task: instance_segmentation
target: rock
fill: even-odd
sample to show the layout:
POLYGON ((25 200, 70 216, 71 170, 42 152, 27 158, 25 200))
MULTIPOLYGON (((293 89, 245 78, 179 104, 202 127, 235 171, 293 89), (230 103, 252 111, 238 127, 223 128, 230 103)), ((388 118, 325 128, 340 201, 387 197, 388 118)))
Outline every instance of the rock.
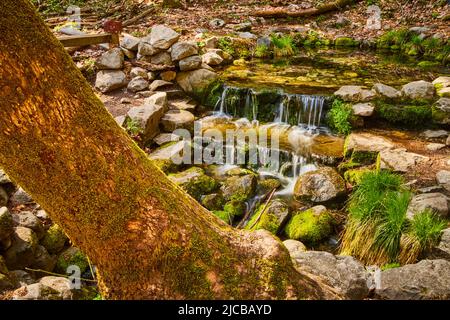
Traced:
POLYGON ((173 83, 167 81, 161 80, 154 80, 150 85, 149 87, 150 91, 156 91, 160 88, 164 87, 165 86, 172 85, 173 83))
POLYGON ((53 224, 47 231, 44 237, 41 241, 41 245, 42 245, 46 248, 48 252, 52 254, 56 254, 58 253, 64 248, 65 244, 68 240, 67 236, 65 234, 60 226, 56 224, 53 224))
POLYGON ((324 206, 320 205, 311 208, 305 211, 294 214, 292 218, 286 226, 285 231, 286 235, 291 239, 297 240, 314 245, 330 236, 333 230, 333 219, 324 206))
POLYGON ((435 87, 436 89, 447 88, 445 87, 450 87, 450 77, 441 76, 441 77, 436 78, 432 83, 435 87))
POLYGON ((156 106, 161 107, 165 110, 163 111, 167 110, 168 101, 166 92, 156 92, 151 96, 145 99, 144 102, 144 106, 151 106, 149 107, 156 106))
POLYGON ((131 35, 125 34, 120 43, 120 46, 125 49, 133 51, 137 51, 140 41, 140 39, 131 35))
POLYGON ((10 271, 9 274, 11 280, 15 285, 15 287, 19 287, 29 285, 35 283, 36 281, 29 273, 23 270, 13 270, 15 271, 10 271))
POLYGON ((15 288, 14 287, 14 285, 12 281, 8 275, 6 274, 0 273, 0 295, 3 291, 7 290, 15 288))
POLYGON ((11 183, 11 180, 10 179, 3 170, 0 169, 0 185, 11 183))
POLYGON ((236 32, 236 34, 238 38, 254 40, 257 39, 257 36, 254 34, 250 32, 236 32))
POLYGON ((201 197, 214 191, 218 188, 219 185, 217 181, 210 177, 206 175, 202 169, 197 167, 193 167, 186 170, 175 174, 171 174, 167 177, 175 183, 180 186, 189 194, 198 201, 200 201, 201 197))
POLYGON ((260 46, 264 46, 269 49, 271 49, 273 46, 273 42, 271 38, 272 37, 267 36, 263 36, 259 38, 258 38, 256 43, 257 47, 260 46))
POLYGON ((447 260, 450 261, 450 228, 446 228, 448 229, 443 230, 442 234, 441 239, 438 245, 434 248, 433 249, 431 253, 431 258, 438 259, 442 258, 447 260))
POLYGON ((209 38, 204 41, 204 48, 207 49, 214 49, 218 47, 219 42, 219 38, 215 36, 209 38))
POLYGON ((448 200, 446 196, 441 193, 425 193, 423 194, 417 195, 413 197, 408 207, 407 213, 407 217, 411 219, 414 215, 422 212, 427 209, 429 209, 436 213, 445 218, 448 214, 449 207, 448 206, 448 200))
POLYGON ((171 49, 171 59, 174 61, 178 61, 191 56, 199 54, 198 53, 198 47, 196 43, 192 42, 185 41, 183 42, 178 42, 173 45, 171 49))
POLYGON ((202 62, 207 64, 208 65, 218 65, 222 63, 224 59, 217 54, 213 52, 210 51, 202 55, 202 62))
POLYGON ((147 74, 149 82, 150 81, 155 80, 157 78, 157 74, 154 72, 148 72, 147 74))
POLYGON ((171 132, 178 128, 189 129, 193 129, 193 123, 195 119, 194 115, 188 111, 184 110, 170 110, 161 118, 161 123, 163 127, 166 132, 171 132))
POLYGON ((243 22, 245 23, 240 23, 236 25, 233 26, 233 30, 235 31, 246 32, 250 31, 252 27, 252 24, 249 22, 243 22))
POLYGON ((141 77, 147 80, 148 79, 148 75, 147 70, 144 69, 140 67, 133 67, 130 72, 130 76, 132 79, 137 77, 141 77))
POLYGON ((55 266, 56 262, 56 260, 54 256, 53 257, 49 255, 48 251, 43 246, 39 245, 36 247, 35 254, 33 263, 31 266, 32 268, 45 271, 52 272, 55 266))
POLYGON ((154 152, 150 153, 149 158, 158 166, 165 172, 170 170, 177 165, 181 164, 181 160, 183 159, 184 152, 191 151, 191 146, 186 141, 180 141, 173 144, 169 144, 168 146, 163 146, 155 150, 154 152))
POLYGON ((9 197, 8 196, 7 192, 0 186, 0 207, 2 206, 6 206, 8 202, 9 197))
POLYGON ((153 64, 160 65, 172 66, 173 64, 171 57, 171 56, 168 52, 164 51, 161 52, 156 54, 150 58, 150 62, 153 64))
POLYGON ((165 81, 171 81, 175 80, 176 76, 176 72, 174 71, 165 71, 160 74, 161 79, 165 81))
POLYGON ((431 143, 426 145, 427 150, 433 151, 437 151, 442 149, 446 147, 446 144, 436 143, 431 143))
POLYGON ((370 103, 359 103, 352 106, 353 112, 353 114, 357 116, 368 117, 372 116, 374 111, 374 106, 370 103))
POLYGON ((96 65, 98 69, 104 69, 115 70, 122 69, 124 61, 124 55, 121 49, 119 48, 113 48, 108 51, 100 56, 96 61, 96 65))
POLYGON ((149 83, 147 80, 140 76, 138 76, 134 78, 128 83, 127 89, 132 92, 134 93, 136 92, 145 90, 149 88, 149 83))
POLYGON ((220 193, 212 193, 214 194, 205 195, 201 200, 202 205, 209 210, 213 211, 216 210, 220 210, 224 207, 225 203, 225 201, 223 197, 220 193))
POLYGON ((413 27, 409 28, 409 31, 413 33, 419 34, 419 35, 423 33, 427 33, 430 32, 431 29, 428 27, 424 26, 420 27, 422 26, 415 26, 417 27, 413 27))
POLYGON ((284 241, 283 242, 283 243, 286 247, 292 259, 296 259, 299 254, 307 251, 307 249, 305 245, 301 242, 296 240, 289 239, 284 241))
POLYGON ((22 211, 21 213, 15 214, 12 215, 15 226, 19 226, 29 228, 33 230, 36 234, 39 240, 40 239, 44 236, 44 228, 41 222, 32 212, 28 211, 22 211))
POLYGON ((174 43, 178 41, 180 34, 169 28, 165 26, 161 25, 154 25, 151 30, 149 38, 149 43, 154 47, 159 49, 166 50, 170 48, 174 43))
POLYGON ((29 194, 25 192, 22 188, 20 188, 15 192, 14 192, 10 199, 11 205, 14 206, 24 205, 29 204, 33 202, 33 200, 29 194))
POLYGON ((440 98, 434 105, 432 109, 432 117, 434 122, 441 124, 450 124, 450 98, 440 98))
POLYGON ((143 106, 137 107, 133 107, 128 111, 127 116, 125 128, 131 122, 135 128, 136 127, 141 136, 142 140, 144 144, 154 138, 159 132, 159 122, 163 115, 165 110, 163 106, 154 105, 150 104, 144 104, 143 106))
POLYGON ((423 132, 420 135, 427 139, 431 139, 442 138, 447 137, 448 133, 446 130, 427 130, 423 132))
POLYGON ((170 105, 170 109, 183 110, 192 111, 193 109, 194 111, 197 106, 196 102, 192 100, 188 99, 183 99, 185 100, 181 100, 171 101, 170 105))
POLYGON ((335 256, 331 253, 320 251, 309 251, 298 253, 295 258, 297 270, 315 275, 326 281, 330 286, 338 290, 347 299, 363 299, 367 297, 369 293, 369 289, 368 285, 370 276, 363 265, 354 258, 350 256, 335 256))
POLYGON ((201 67, 202 63, 202 59, 200 56, 196 55, 180 60, 179 63, 179 67, 181 71, 188 71, 198 69, 201 67))
POLYGON ((225 21, 215 18, 217 19, 212 19, 209 23, 209 25, 210 27, 215 29, 222 28, 224 25, 225 27, 225 21))
POLYGON ((61 274, 67 274, 67 269, 71 266, 77 266, 80 270, 81 274, 87 271, 89 267, 89 263, 86 257, 79 248, 73 247, 69 247, 60 254, 57 259, 55 271, 61 274))
POLYGON ((14 291, 12 295, 12 300, 57 300, 61 299, 59 292, 49 287, 43 285, 39 283, 33 283, 35 284, 26 285, 14 291))
POLYGON ((334 95, 338 97, 347 102, 364 102, 372 100, 375 96, 375 92, 374 92, 370 90, 363 89, 363 87, 359 86, 342 86, 339 90, 334 93, 334 95))
POLYGON ((166 143, 174 141, 178 141, 180 140, 180 136, 170 133, 162 133, 158 135, 152 140, 157 144, 160 145, 162 145, 166 143))
POLYGON ((429 160, 429 158, 415 153, 408 152, 403 148, 397 149, 388 149, 380 151, 380 169, 388 169, 392 170, 396 172, 408 172, 416 166, 420 164, 429 160))
POLYGON ((123 71, 115 70, 102 70, 97 73, 95 87, 99 89, 102 93, 106 93, 127 86, 127 81, 125 73, 123 71))
POLYGON ((247 229, 251 230, 255 230, 264 229, 270 232, 275 235, 279 233, 289 217, 289 208, 287 204, 281 200, 277 199, 269 202, 266 207, 265 203, 261 204, 251 218, 246 227, 247 229))
POLYGON ((8 207, 0 207, 0 241, 8 238, 12 235, 14 231, 14 227, 13 220, 12 216, 7 208, 8 207))
POLYGON ((233 176, 226 179, 221 186, 221 190, 226 201, 234 200, 245 201, 249 199, 254 193, 257 185, 257 181, 255 175, 251 174, 249 174, 242 176, 233 176))
POLYGON ((450 135, 449 135, 446 140, 446 141, 445 145, 448 146, 450 146, 450 135))
POLYGON ((135 59, 136 57, 136 53, 133 51, 123 48, 121 48, 121 50, 125 57, 129 59, 130 60, 135 59))
POLYGON ((345 147, 344 152, 345 156, 352 154, 352 152, 362 153, 373 152, 378 152, 382 150, 394 148, 394 145, 392 141, 384 137, 378 136, 368 133, 352 133, 346 138, 344 146, 345 147))
POLYGON ((383 83, 378 83, 373 86, 372 90, 376 92, 379 96, 390 99, 394 99, 402 97, 401 96, 401 92, 394 88, 390 86, 382 84, 383 83))
POLYGON ((310 201, 318 203, 330 201, 342 196, 346 194, 346 188, 344 179, 337 173, 337 171, 330 167, 325 167, 305 173, 298 178, 294 190, 294 197, 298 199, 310 201))
POLYGON ((3 257, 0 254, 0 274, 7 274, 9 273, 8 269, 6 265, 6 263, 3 257))
POLYGON ((147 42, 143 40, 141 40, 138 46, 138 52, 140 56, 152 56, 156 54, 162 50, 159 49, 154 47, 154 46, 147 42))
POLYGON ((377 298, 385 300, 420 300, 439 299, 446 300, 450 299, 450 261, 440 260, 423 260, 415 264, 411 264, 396 268, 386 270, 381 272, 380 283, 374 292, 377 298))
POLYGON ((36 234, 31 229, 23 227, 16 227, 12 239, 12 243, 8 250, 4 253, 4 257, 8 268, 12 270, 17 269, 22 269, 29 266, 33 265, 36 249, 38 244, 38 240, 36 234))
POLYGON ((428 100, 433 99, 433 98, 435 94, 435 89, 432 83, 421 80, 409 83, 403 86, 401 91, 404 96, 411 99, 423 99, 428 100))
POLYGON ((447 191, 450 191, 450 171, 443 170, 436 172, 436 179, 438 183, 439 184, 443 186, 447 191))
POLYGON ((178 72, 177 76, 176 81, 185 92, 189 94, 202 95, 203 91, 212 83, 218 79, 218 74, 212 71, 204 69, 198 69, 198 70, 178 72))

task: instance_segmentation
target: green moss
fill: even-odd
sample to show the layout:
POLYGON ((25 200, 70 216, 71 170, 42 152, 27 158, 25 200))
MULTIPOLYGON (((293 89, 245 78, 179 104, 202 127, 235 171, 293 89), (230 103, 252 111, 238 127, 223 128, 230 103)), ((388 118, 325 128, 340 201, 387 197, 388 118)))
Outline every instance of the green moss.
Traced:
POLYGON ((430 69, 435 67, 439 65, 439 63, 434 61, 422 61, 418 63, 417 66, 423 69, 430 69))
POLYGON ((351 155, 350 162, 355 163, 362 165, 367 165, 375 163, 378 153, 377 151, 360 151, 354 150, 351 155))
POLYGON ((333 229, 332 226, 332 222, 333 220, 331 216, 328 212, 323 212, 317 215, 313 209, 310 209, 299 213, 293 216, 286 226, 285 230, 286 234, 289 238, 312 244, 316 244, 330 235, 333 229))
POLYGON ((56 266, 56 272, 65 274, 69 266, 74 265, 79 267, 82 275, 89 268, 89 264, 87 259, 85 255, 77 248, 71 247, 60 254, 57 261, 56 266))
POLYGON ((169 159, 153 159, 151 160, 153 164, 166 174, 176 171, 178 167, 178 165, 174 163, 169 159))
POLYGON ((353 185, 357 185, 361 182, 363 175, 367 172, 371 171, 370 169, 366 168, 363 168, 359 169, 353 169, 347 170, 344 174, 344 179, 349 183, 353 185))
POLYGON ((202 198, 201 202, 203 206, 209 210, 213 211, 216 210, 220 210, 224 207, 225 201, 222 195, 218 193, 217 193, 206 195, 202 198))
POLYGON ((271 179, 267 179, 259 181, 258 186, 258 187, 261 191, 266 193, 274 189, 278 189, 281 185, 281 182, 277 179, 269 178, 271 179))
POLYGON ((48 251, 48 252, 53 254, 57 253, 62 250, 65 244, 68 239, 64 232, 60 226, 56 224, 53 224, 46 232, 43 239, 42 238, 41 243, 48 251))
POLYGON ((433 122, 440 124, 444 124, 448 122, 449 122, 450 117, 450 113, 445 112, 440 109, 433 106, 432 109, 432 118, 433 122))
POLYGON ((231 212, 227 211, 213 211, 214 216, 215 215, 222 220, 228 224, 232 224, 234 217, 231 212))
POLYGON ((214 179, 206 175, 203 170, 197 167, 192 167, 182 172, 174 174, 170 174, 168 177, 182 187, 185 191, 198 201, 200 201, 202 195, 205 195, 213 192, 219 187, 219 183, 214 179))
POLYGON ((224 207, 224 211, 229 213, 232 217, 239 216, 237 217, 242 216, 245 214, 247 206, 246 206, 245 202, 241 201, 232 200, 232 201, 227 202, 224 207))
POLYGON ((348 37, 340 37, 336 39, 335 40, 335 45, 339 47, 354 47, 359 45, 359 41, 353 39, 348 37))
POLYGON ((382 266, 381 269, 383 271, 396 268, 400 267, 400 264, 396 262, 392 263, 389 263, 382 266))
POLYGON ((268 231, 273 234, 277 234, 278 230, 279 230, 280 224, 276 215, 270 212, 266 209, 261 216, 261 212, 264 208, 264 205, 260 205, 258 209, 253 215, 246 227, 246 229, 254 231, 255 230, 263 229, 268 231))
POLYGON ((405 126, 409 127, 418 128, 422 127, 431 121, 432 117, 432 111, 431 107, 424 105, 407 105, 403 106, 393 105, 381 102, 377 102, 376 111, 376 115, 380 118, 385 120, 391 123, 405 126))
POLYGON ((258 45, 255 50, 254 52, 254 56, 258 58, 265 58, 270 57, 271 53, 269 49, 266 45, 258 45))
POLYGON ((196 89, 193 94, 195 98, 199 101, 205 106, 210 108, 214 108, 219 100, 220 100, 223 89, 223 82, 220 80, 216 80, 204 88, 196 89))

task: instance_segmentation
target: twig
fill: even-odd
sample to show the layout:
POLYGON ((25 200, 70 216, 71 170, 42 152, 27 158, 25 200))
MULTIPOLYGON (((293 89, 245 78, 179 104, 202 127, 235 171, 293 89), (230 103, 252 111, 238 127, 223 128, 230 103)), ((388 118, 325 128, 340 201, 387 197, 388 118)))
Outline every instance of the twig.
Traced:
POLYGON ((262 215, 265 211, 276 190, 276 188, 274 188, 271 192, 268 198, 265 203, 264 207, 263 208, 254 222, 249 228, 250 229, 258 223, 262 215))
POLYGON ((122 26, 125 27, 127 27, 133 24, 141 19, 145 17, 149 14, 155 11, 156 8, 152 6, 152 7, 146 10, 140 14, 124 22, 123 22, 122 26))
POLYGON ((92 276, 94 281, 96 281, 96 277, 94 272, 93 269, 92 265, 88 256, 86 256, 89 266, 92 276))
MULTIPOLYGON (((69 276, 62 274, 55 273, 40 269, 34 269, 26 267, 25 266, 25 270, 30 271, 39 272, 52 275, 68 278, 69 278, 69 276)), ((73 277, 74 279, 78 279, 84 281, 90 282, 94 282, 97 283, 97 281, 95 280, 83 278, 77 277, 73 277)))

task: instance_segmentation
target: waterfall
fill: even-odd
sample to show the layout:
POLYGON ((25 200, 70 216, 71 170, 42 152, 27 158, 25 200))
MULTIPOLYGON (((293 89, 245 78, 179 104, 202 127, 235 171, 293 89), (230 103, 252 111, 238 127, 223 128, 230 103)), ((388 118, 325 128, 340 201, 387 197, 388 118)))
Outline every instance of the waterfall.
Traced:
POLYGON ((307 95, 289 94, 285 94, 281 99, 278 105, 277 112, 274 122, 279 123, 283 123, 305 127, 312 129, 316 129, 320 126, 325 100, 324 96, 307 95))

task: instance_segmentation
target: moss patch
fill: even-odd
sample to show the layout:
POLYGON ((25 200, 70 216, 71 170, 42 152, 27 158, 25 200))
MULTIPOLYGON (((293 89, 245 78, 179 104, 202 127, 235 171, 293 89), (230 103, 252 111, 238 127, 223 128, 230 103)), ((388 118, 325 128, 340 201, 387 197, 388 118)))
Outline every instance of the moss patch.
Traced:
POLYGON ((285 229, 286 234, 289 238, 301 241, 307 243, 314 244, 319 242, 327 237, 331 234, 332 230, 332 224, 333 220, 331 216, 328 212, 324 212, 317 214, 312 208, 303 212, 298 213, 290 220, 285 229))

